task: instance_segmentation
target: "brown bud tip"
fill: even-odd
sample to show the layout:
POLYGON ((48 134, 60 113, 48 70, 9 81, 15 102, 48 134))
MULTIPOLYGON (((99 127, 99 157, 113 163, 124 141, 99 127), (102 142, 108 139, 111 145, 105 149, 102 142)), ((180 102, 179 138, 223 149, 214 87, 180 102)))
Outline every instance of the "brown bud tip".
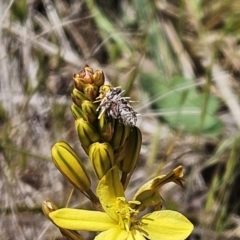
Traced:
POLYGON ((102 71, 96 70, 93 75, 94 81, 95 84, 100 87, 101 86, 103 85, 105 80, 104 73, 102 71))

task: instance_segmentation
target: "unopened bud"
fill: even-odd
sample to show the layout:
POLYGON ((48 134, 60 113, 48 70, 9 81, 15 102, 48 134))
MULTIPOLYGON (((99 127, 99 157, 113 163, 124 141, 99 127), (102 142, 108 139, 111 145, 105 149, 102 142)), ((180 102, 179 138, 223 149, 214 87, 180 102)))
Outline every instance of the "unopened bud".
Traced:
POLYGON ((97 118, 97 114, 96 110, 97 108, 96 104, 93 103, 93 102, 86 100, 82 102, 82 109, 85 116, 84 119, 87 119, 89 123, 93 123, 97 118))
POLYGON ((123 172, 128 174, 129 173, 133 171, 136 165, 139 155, 141 147, 142 142, 142 138, 141 131, 136 127, 131 127, 131 128, 128 139, 128 147, 126 147, 125 154, 124 158, 119 162, 119 169, 123 172))
POLYGON ((88 191, 91 185, 90 179, 84 166, 79 158, 75 152, 67 143, 63 142, 58 142, 56 143, 55 143, 51 150, 53 162, 61 173, 78 189, 81 191, 88 191))
POLYGON ((90 67, 86 66, 86 67, 79 72, 80 73, 74 74, 73 78, 75 87, 80 91, 82 91, 85 85, 86 87, 86 84, 92 84, 93 82, 93 71, 90 67))
POLYGON ((83 89, 84 93, 88 100, 94 101, 96 98, 98 94, 98 86, 93 84, 87 84, 83 89))
POLYGON ((114 126, 114 131, 113 136, 111 142, 112 147, 113 145, 114 150, 118 149, 123 147, 129 135, 131 127, 123 124, 116 120, 114 126))
POLYGON ((99 95, 97 99, 101 99, 100 100, 105 97, 106 93, 110 90, 114 88, 113 87, 109 85, 102 85, 99 89, 99 95))
POLYGON ((83 108, 81 108, 77 106, 73 103, 70 108, 73 116, 75 119, 81 118, 85 118, 83 119, 87 120, 85 117, 84 113, 82 109, 83 108))
POLYGON ((98 129, 101 136, 104 142, 109 142, 112 138, 114 130, 113 126, 113 122, 111 121, 107 121, 105 114, 106 113, 103 113, 100 118, 98 122, 98 129))
POLYGON ((104 73, 102 71, 96 70, 93 75, 94 83, 95 85, 99 86, 99 87, 103 85, 105 80, 104 73))
POLYGON ((99 142, 100 140, 100 136, 97 132, 95 128, 88 122, 86 121, 82 118, 75 120, 75 125, 79 139, 85 151, 88 152, 88 148, 91 144, 95 142, 99 142))
POLYGON ((93 83, 93 69, 91 68, 87 65, 79 72, 79 77, 83 79, 85 83, 93 83))
POLYGON ((91 161, 96 174, 99 179, 101 179, 113 165, 114 163, 114 153, 112 148, 110 144, 108 143, 98 143, 98 142, 91 145, 90 144, 89 151, 89 155, 90 161, 91 161))
POLYGON ((87 98, 84 93, 80 91, 75 88, 74 88, 71 95, 72 97, 73 102, 78 106, 81 107, 82 102, 85 100, 87 100, 87 98))

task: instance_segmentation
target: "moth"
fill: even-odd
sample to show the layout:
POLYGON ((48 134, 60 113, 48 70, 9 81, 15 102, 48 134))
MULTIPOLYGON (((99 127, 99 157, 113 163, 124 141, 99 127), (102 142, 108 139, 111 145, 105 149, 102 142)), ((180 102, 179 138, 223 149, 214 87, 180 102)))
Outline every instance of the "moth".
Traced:
POLYGON ((108 85, 104 85, 100 88, 99 93, 100 93, 95 102, 100 102, 99 107, 98 105, 97 111, 101 111, 98 117, 98 119, 103 115, 101 114, 106 113, 107 117, 111 117, 115 119, 118 119, 122 124, 130 126, 135 126, 137 121, 137 116, 140 114, 137 114, 130 104, 130 97, 123 97, 122 95, 124 92, 119 85, 119 87, 112 87, 108 85))

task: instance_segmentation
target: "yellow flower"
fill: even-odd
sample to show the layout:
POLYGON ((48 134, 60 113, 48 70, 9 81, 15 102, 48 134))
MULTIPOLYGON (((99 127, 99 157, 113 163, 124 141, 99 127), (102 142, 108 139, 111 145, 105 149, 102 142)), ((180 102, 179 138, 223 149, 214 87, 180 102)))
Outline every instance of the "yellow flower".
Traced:
POLYGON ((131 201, 127 202, 124 196, 124 190, 119 178, 119 169, 115 166, 107 172, 107 173, 99 182, 97 189, 97 194, 105 212, 92 211, 66 208, 60 209, 50 213, 49 215, 52 220, 58 227, 72 230, 93 231, 102 232, 94 238, 97 240, 145 240, 146 238, 152 240, 185 240, 194 228, 191 222, 181 214, 175 211, 166 210, 156 211, 145 215, 141 217, 137 216, 139 212, 130 206, 136 206, 141 203, 138 201, 131 201))

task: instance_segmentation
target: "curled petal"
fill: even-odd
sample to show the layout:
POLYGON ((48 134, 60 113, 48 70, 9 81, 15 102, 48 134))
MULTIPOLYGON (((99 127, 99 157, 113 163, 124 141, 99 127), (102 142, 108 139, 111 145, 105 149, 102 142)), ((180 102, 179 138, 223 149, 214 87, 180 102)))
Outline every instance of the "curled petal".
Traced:
POLYGON ((161 196, 158 191, 159 191, 159 187, 160 188, 167 183, 171 182, 175 182, 179 186, 183 187, 182 183, 183 171, 183 166, 179 166, 170 172, 166 175, 161 175, 157 177, 156 177, 142 185, 136 193, 133 199, 138 201, 141 202, 141 206, 137 207, 140 211, 145 209, 146 206, 155 206, 159 204, 161 205, 162 200, 161 196))
POLYGON ((183 188, 182 180, 183 176, 183 168, 181 165, 179 166, 170 172, 168 174, 164 176, 164 175, 154 178, 153 182, 152 183, 152 188, 158 189, 162 186, 169 182, 174 182, 178 185, 183 188))

